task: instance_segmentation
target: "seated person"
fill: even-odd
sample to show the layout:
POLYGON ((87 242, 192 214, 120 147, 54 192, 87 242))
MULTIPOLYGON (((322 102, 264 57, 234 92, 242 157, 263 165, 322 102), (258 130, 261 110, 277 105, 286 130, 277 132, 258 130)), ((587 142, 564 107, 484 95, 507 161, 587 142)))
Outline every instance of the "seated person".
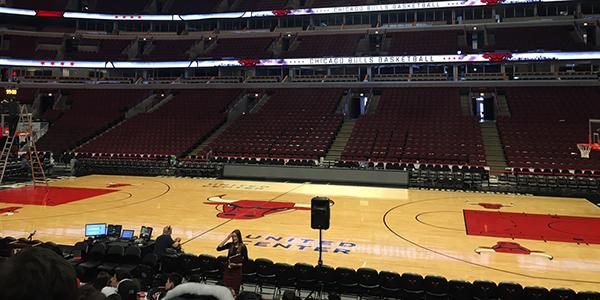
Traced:
POLYGON ((165 285, 157 288, 153 290, 148 293, 148 299, 151 300, 158 300, 164 298, 167 292, 171 290, 175 287, 182 283, 183 279, 182 276, 176 273, 172 273, 167 276, 167 279, 165 285))
POLYGON ((169 300, 196 299, 205 299, 209 296, 214 297, 218 300, 234 300, 233 294, 231 292, 229 288, 222 286, 202 284, 200 283, 183 283, 170 290, 162 300, 169 300))
POLYGON ((112 276, 107 272, 105 271, 100 271, 97 275, 93 282, 91 283, 94 288, 98 291, 100 291, 105 287, 111 285, 112 276))
POLYGON ((21 300, 76 300, 78 296, 78 282, 74 268, 62 257, 50 250, 40 247, 33 247, 22 251, 3 262, 0 267, 0 299, 21 300))
POLYGON ((181 251, 181 244, 180 246, 181 239, 177 238, 173 240, 171 236, 172 230, 170 224, 163 229, 163 234, 159 236, 156 240, 154 247, 154 253, 159 256, 167 255, 170 254, 174 254, 181 251))
POLYGON ((137 281, 138 280, 134 280, 128 279, 120 283, 118 287, 117 292, 120 296, 122 300, 140 300, 139 291, 140 293, 140 287, 137 281))
POLYGON ((101 292, 107 297, 112 295, 113 294, 117 294, 118 292, 119 285, 123 282, 127 280, 130 280, 131 276, 128 272, 117 270, 110 279, 109 286, 102 288, 101 292))
POLYGON ((79 288, 79 300, 102 300, 106 299, 106 296, 97 290, 96 289, 93 285, 87 284, 88 285, 84 285, 79 288))

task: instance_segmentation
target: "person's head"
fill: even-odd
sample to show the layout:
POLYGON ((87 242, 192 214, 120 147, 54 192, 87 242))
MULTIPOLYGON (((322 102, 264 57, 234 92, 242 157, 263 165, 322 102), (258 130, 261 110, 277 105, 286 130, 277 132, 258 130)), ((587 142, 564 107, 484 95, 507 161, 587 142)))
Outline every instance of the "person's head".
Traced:
POLYGON ((108 273, 105 271, 100 271, 92 283, 92 285, 95 289, 99 291, 104 287, 110 284, 112 285, 112 280, 110 279, 114 276, 112 276, 108 273))
POLYGON ((239 229, 235 229, 232 233, 232 237, 233 243, 238 244, 244 243, 243 242, 241 233, 239 229))
POLYGON ((334 293, 330 293, 328 296, 328 300, 340 300, 341 298, 339 294, 334 293))
POLYGON ((286 290, 283 294, 282 296, 282 300, 296 300, 296 295, 294 291, 290 290, 286 290))
POLYGON ((90 285, 85 285, 81 287, 80 287, 78 292, 79 294, 78 299, 81 300, 102 300, 106 299, 106 296, 94 288, 94 286, 90 285))
POLYGON ((46 242, 42 244, 38 247, 42 247, 50 250, 55 252, 56 253, 60 256, 64 255, 61 249, 56 243, 52 242, 46 242))
POLYGON ((122 300, 121 296, 118 294, 111 294, 110 296, 106 297, 106 300, 122 300))
POLYGON ((138 300, 138 292, 140 292, 140 288, 136 281, 127 279, 121 282, 118 287, 117 291, 119 295, 120 295, 122 300, 138 300))
POLYGON ((22 251, 6 260, 0 267, 0 299, 23 300, 76 300, 78 296, 78 285, 75 271, 71 265, 65 260, 54 252, 44 248, 34 247, 22 251))
POLYGON ((254 292, 242 291, 234 298, 237 300, 262 300, 262 298, 260 294, 254 292))
POLYGON ((172 233, 172 229, 170 225, 169 225, 163 228, 163 235, 171 235, 172 233))
POLYGON ((131 278, 131 276, 128 272, 120 270, 116 270, 110 280, 110 286, 117 288, 119 284, 120 281, 131 278))
POLYGON ((170 290, 174 288, 176 286, 182 283, 183 278, 182 277, 182 276, 176 273, 172 273, 168 275, 167 280, 165 284, 165 288, 166 290, 170 290))

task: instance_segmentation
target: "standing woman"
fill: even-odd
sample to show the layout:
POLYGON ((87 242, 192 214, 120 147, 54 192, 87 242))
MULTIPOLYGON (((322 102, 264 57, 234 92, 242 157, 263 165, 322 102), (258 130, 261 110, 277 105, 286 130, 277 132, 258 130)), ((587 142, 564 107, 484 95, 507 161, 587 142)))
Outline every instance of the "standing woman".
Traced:
POLYGON ((223 281, 226 286, 231 288, 235 291, 236 295, 239 293, 242 277, 242 268, 243 264, 248 258, 247 248, 243 243, 241 233, 237 228, 230 234, 217 246, 217 251, 229 250, 227 255, 228 261, 224 269, 223 281), (231 238, 231 242, 227 242, 230 240, 231 238))

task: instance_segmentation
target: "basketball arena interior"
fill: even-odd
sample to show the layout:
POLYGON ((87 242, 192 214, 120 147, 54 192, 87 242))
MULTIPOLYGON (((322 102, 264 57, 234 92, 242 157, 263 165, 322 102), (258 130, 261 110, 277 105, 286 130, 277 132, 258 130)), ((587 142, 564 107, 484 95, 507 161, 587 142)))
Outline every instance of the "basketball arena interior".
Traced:
POLYGON ((59 294, 60 282, 48 290, 0 279, 0 298, 8 300, 32 299, 27 291, 45 299, 178 299, 175 293, 192 284, 208 289, 231 288, 226 296, 197 292, 194 299, 453 299, 600 299, 600 2, 591 0, 97 0, 0 0, 1 175, 0 180, 0 278, 15 278, 20 271, 37 272, 25 260, 39 251, 52 262, 66 267, 54 274, 77 292, 59 294), (171 235, 167 253, 159 252, 159 238, 171 235), (247 257, 233 261, 230 252, 247 248, 247 257), (97 282, 106 274, 119 282, 109 294, 110 282, 97 282), (238 269, 238 287, 229 285, 231 269, 238 269), (227 252, 219 252, 230 238, 233 246, 227 252), (73 273, 77 281, 64 279, 73 273))

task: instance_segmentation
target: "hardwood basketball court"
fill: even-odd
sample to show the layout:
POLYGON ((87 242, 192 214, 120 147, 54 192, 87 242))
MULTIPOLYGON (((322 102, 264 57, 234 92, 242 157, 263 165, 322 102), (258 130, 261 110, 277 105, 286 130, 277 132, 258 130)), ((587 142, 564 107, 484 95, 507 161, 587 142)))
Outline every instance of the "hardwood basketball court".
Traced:
POLYGON ((153 226, 155 238, 165 225, 173 225, 174 237, 181 237, 187 252, 219 255, 215 248, 226 235, 236 228, 241 230, 252 258, 266 257, 276 262, 316 264, 318 257, 318 231, 310 229, 310 199, 318 195, 332 199, 331 214, 331 228, 323 233, 324 263, 331 266, 368 267, 378 270, 440 275, 450 279, 508 281, 547 287, 565 287, 577 290, 600 290, 600 208, 584 199, 420 190, 332 185, 176 178, 111 176, 95 175, 51 181, 49 190, 26 188, 0 190, 0 236, 26 237, 32 230, 37 230, 36 239, 71 244, 83 239, 85 223, 123 224, 123 229, 135 229, 137 235, 142 225, 153 226))

